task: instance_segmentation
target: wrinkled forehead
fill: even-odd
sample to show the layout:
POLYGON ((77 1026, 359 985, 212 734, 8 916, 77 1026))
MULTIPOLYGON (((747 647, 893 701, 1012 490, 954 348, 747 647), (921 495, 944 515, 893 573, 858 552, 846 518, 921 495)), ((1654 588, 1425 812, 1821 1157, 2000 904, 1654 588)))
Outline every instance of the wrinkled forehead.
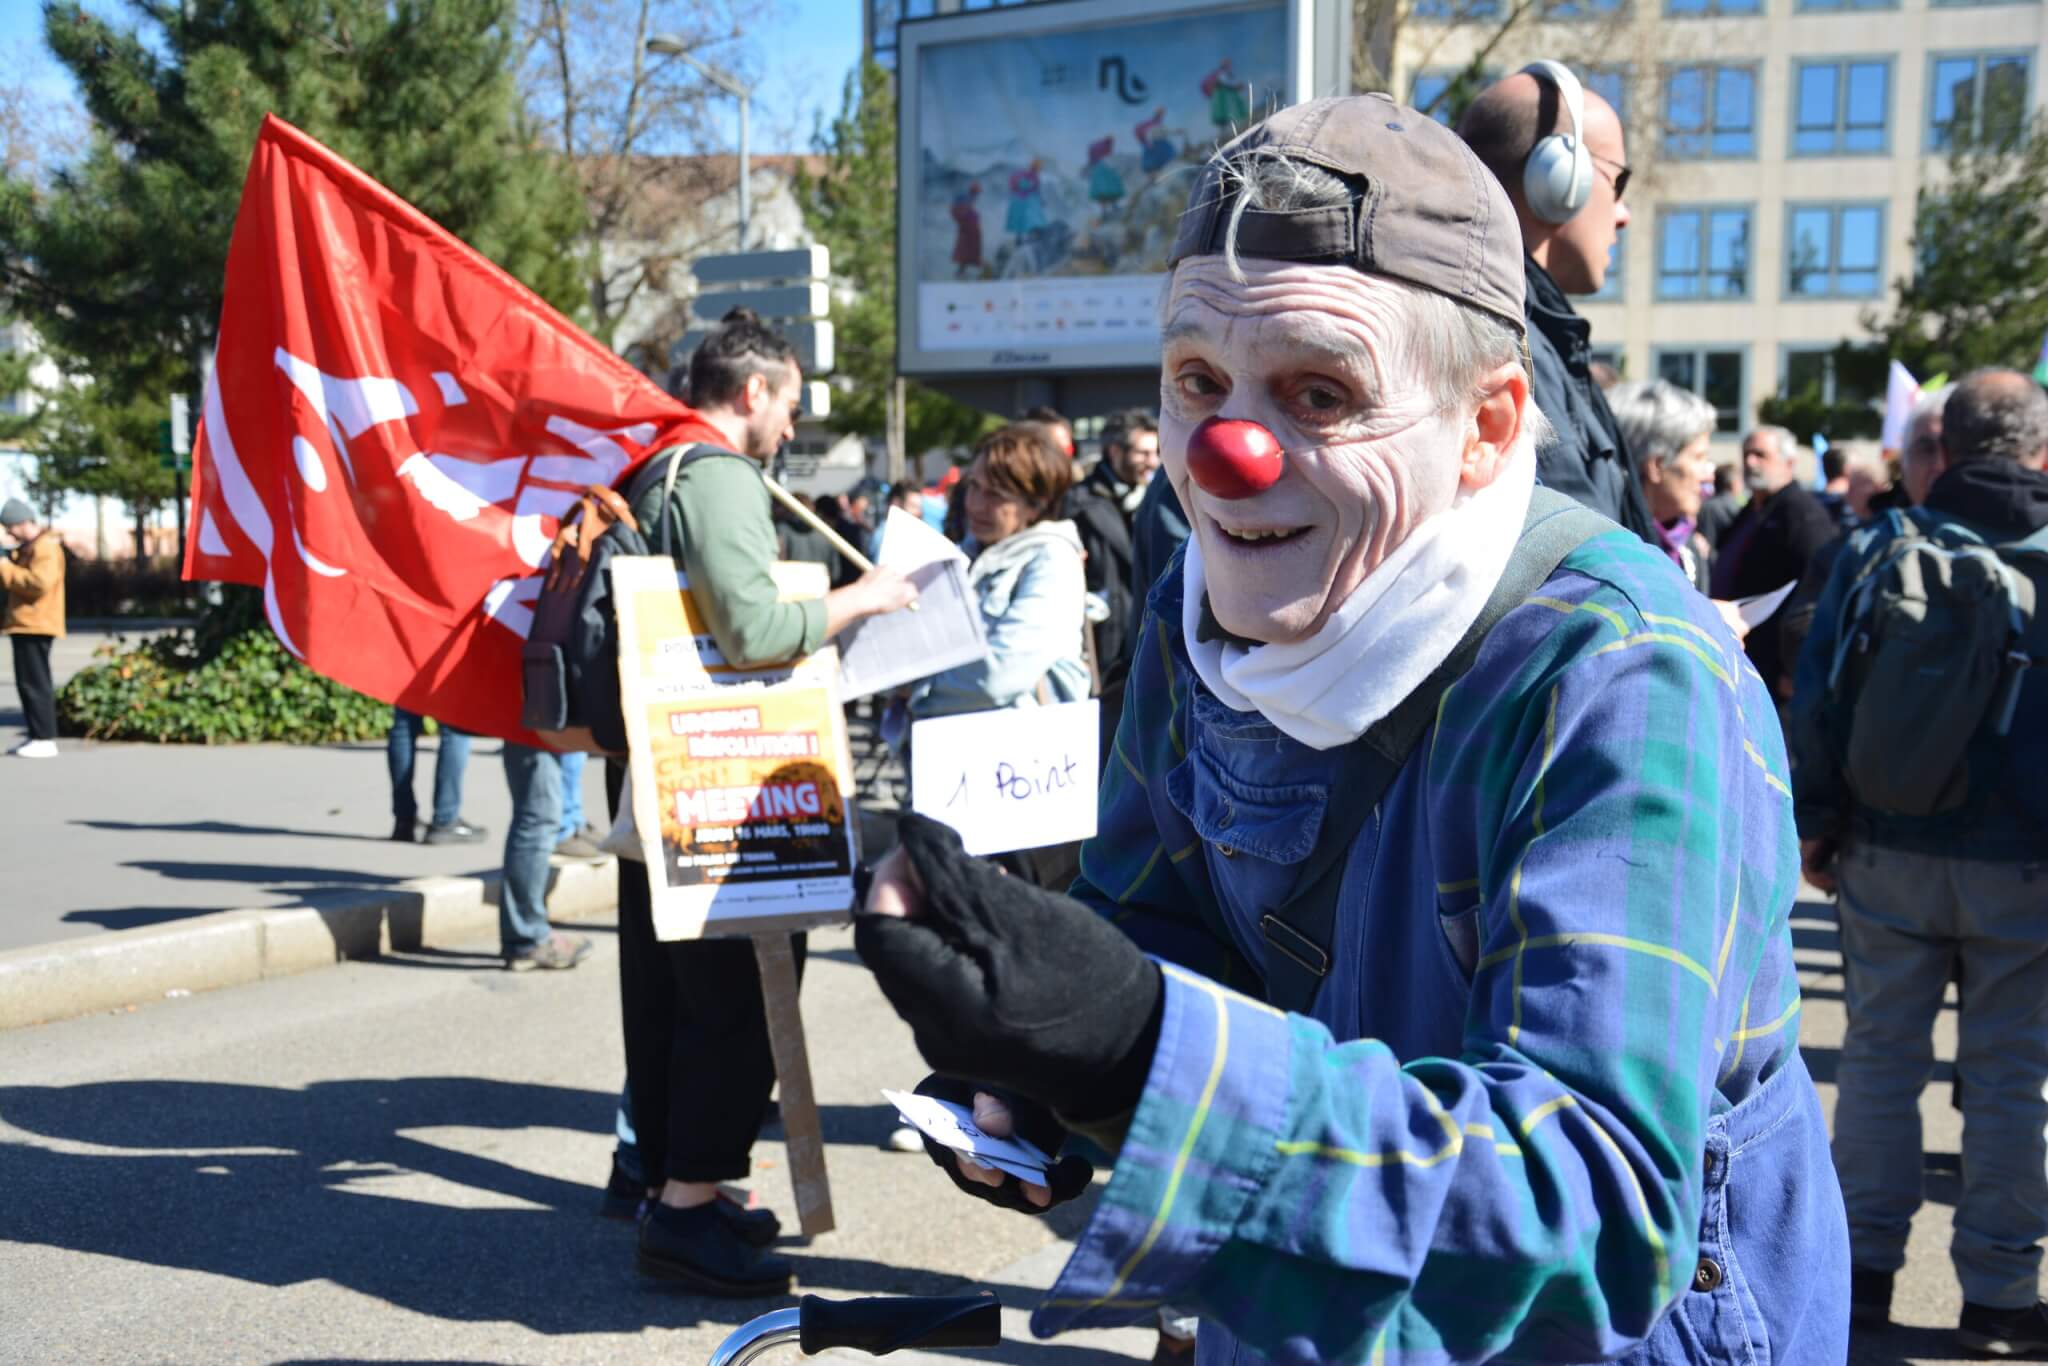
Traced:
POLYGON ((1187 258, 1174 267, 1162 308, 1162 343, 1168 349, 1189 343, 1221 348, 1307 353, 1374 368, 1390 359, 1409 312, 1405 286, 1345 265, 1239 258, 1235 268, 1220 254, 1187 258))

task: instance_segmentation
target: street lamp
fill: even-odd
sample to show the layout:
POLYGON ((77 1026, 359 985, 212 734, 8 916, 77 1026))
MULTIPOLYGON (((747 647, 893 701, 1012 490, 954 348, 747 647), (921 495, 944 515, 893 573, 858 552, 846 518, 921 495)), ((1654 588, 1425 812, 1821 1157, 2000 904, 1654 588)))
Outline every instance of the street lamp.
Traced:
POLYGON ((739 250, 746 250, 750 211, 749 149, 749 103, 752 89, 730 74, 697 58, 683 39, 673 34, 657 34, 646 39, 645 48, 650 54, 677 57, 713 84, 736 98, 738 102, 738 208, 737 219, 739 250))

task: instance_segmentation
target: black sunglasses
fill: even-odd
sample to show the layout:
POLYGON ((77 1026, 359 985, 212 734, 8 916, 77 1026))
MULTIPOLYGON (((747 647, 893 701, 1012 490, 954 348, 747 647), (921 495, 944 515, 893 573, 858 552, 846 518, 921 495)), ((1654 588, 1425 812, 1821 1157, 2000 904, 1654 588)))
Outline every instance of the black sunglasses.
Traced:
POLYGON ((1623 163, 1616 163, 1589 153, 1589 158, 1597 165, 1605 164, 1618 167, 1618 171, 1609 177, 1614 189, 1615 196, 1618 202, 1624 196, 1632 174, 1632 168, 1623 163))

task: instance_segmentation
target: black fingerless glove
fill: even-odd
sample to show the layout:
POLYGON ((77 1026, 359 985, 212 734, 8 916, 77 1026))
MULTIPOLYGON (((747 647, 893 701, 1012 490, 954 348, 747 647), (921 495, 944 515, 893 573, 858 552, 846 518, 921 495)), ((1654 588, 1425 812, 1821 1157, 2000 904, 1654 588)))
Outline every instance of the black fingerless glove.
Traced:
POLYGON ((863 913, 856 920, 856 948, 936 1072, 978 1078, 1042 1103, 1071 1120, 1084 1122, 1118 1116, 1134 1108, 1142 1092, 1158 1035, 1164 993, 1159 970, 1128 938, 1098 915, 1073 900, 1000 873, 992 864, 966 854, 953 829, 913 813, 900 818, 899 837, 924 890, 924 908, 916 920, 863 913))
POLYGON ((968 1180, 960 1172, 957 1152, 921 1134, 926 1153, 959 1190, 989 1204, 1039 1216, 1087 1191, 1095 1173, 1092 1164, 1079 1156, 1056 1157, 1068 1134, 1050 1109, 1022 1096, 997 1088, 933 1073, 917 1086, 915 1093, 951 1102, 972 1111, 975 1092, 986 1092, 999 1098, 1011 1111, 1014 1136, 1028 1142, 1055 1159, 1046 1174, 1052 1204, 1042 1208, 1025 1199, 1020 1181, 1012 1177, 995 1186, 968 1180))

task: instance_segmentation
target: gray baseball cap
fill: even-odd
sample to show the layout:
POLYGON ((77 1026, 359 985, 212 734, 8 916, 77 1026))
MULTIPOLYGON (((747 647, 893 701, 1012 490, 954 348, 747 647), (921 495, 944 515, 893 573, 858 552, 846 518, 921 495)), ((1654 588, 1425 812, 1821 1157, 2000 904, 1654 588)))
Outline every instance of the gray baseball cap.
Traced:
POLYGON ((1169 263, 1224 251, 1236 195, 1223 173, 1224 165, 1244 153, 1268 150, 1330 170, 1354 187, 1350 205, 1281 212, 1246 209, 1238 226, 1236 249, 1239 256, 1347 265, 1422 287, 1491 313, 1523 334, 1526 280, 1522 237, 1512 206, 1499 181, 1453 131, 1382 94, 1317 99, 1279 111, 1225 146, 1205 165, 1183 215, 1169 263))

